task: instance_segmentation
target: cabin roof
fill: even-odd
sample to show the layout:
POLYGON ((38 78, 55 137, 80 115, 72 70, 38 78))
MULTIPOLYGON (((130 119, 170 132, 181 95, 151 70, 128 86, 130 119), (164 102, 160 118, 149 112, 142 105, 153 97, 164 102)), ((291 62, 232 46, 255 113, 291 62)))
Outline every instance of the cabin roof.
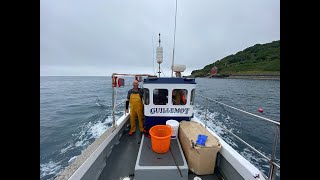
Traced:
POLYGON ((170 78, 172 77, 168 78, 164 77, 163 78, 153 77, 149 77, 145 79, 144 80, 143 84, 196 84, 195 79, 193 78, 185 78, 187 77, 179 78, 170 78))

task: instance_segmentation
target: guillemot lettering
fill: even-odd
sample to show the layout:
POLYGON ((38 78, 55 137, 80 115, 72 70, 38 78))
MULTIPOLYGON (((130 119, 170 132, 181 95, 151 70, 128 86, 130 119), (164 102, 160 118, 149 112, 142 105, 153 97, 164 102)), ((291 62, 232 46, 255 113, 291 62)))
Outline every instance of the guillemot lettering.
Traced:
POLYGON ((150 111, 151 114, 168 113, 177 113, 184 114, 188 114, 188 112, 190 108, 151 108, 150 111))

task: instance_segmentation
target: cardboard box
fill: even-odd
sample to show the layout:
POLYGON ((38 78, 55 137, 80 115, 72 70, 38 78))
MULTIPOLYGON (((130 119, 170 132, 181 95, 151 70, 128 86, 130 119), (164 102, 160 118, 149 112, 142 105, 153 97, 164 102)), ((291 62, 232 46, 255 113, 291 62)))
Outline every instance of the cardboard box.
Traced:
POLYGON ((208 131, 200 124, 195 122, 189 121, 181 121, 179 125, 179 140, 181 145, 190 170, 198 175, 204 175, 213 174, 214 172, 216 161, 217 154, 221 147, 219 140, 208 131), (198 134, 203 134, 209 137, 206 140, 205 146, 201 146, 197 145, 192 148, 192 139, 195 145, 198 138, 198 134))

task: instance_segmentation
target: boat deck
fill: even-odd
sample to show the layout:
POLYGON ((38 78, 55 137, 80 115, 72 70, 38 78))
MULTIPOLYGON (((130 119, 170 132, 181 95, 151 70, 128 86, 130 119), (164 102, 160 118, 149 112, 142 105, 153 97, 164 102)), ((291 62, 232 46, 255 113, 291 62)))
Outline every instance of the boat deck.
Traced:
MULTIPOLYGON (((115 145, 110 155, 106 160, 106 166, 102 171, 98 179, 101 180, 117 180, 121 179, 125 177, 130 177, 130 179, 138 179, 134 177, 135 175, 135 168, 140 146, 141 141, 143 140, 142 136, 145 136, 141 132, 137 131, 136 133, 131 136, 128 135, 128 130, 125 130, 123 135, 120 140, 119 144, 115 145)), ((151 148, 151 144, 146 146, 141 150, 142 156, 140 165, 148 165, 147 159, 152 159, 151 156, 155 156, 151 148)), ((193 174, 191 171, 188 171, 188 179, 191 180, 196 176, 200 177, 203 180, 209 179, 214 180, 222 179, 219 172, 216 167, 215 173, 212 175, 205 175, 201 176, 193 174)), ((180 166, 182 164, 183 160, 179 155, 178 149, 173 147, 178 147, 177 143, 178 141, 172 143, 171 150, 176 159, 177 164, 180 166)), ((162 154, 163 158, 161 159, 166 159, 170 166, 175 166, 175 172, 180 176, 178 168, 176 168, 173 158, 169 150, 166 154, 162 154)), ((150 143, 150 138, 144 137, 144 143, 150 143)), ((166 165, 160 163, 165 163, 159 161, 160 165, 166 165)))

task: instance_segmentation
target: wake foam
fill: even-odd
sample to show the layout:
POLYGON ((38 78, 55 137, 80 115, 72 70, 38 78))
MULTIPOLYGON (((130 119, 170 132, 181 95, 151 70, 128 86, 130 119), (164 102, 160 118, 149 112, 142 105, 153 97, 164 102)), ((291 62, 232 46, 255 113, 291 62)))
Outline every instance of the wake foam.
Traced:
POLYGON ((56 175, 57 173, 61 168, 60 162, 55 162, 51 161, 49 162, 44 164, 40 164, 40 178, 42 178, 49 175, 56 175))

